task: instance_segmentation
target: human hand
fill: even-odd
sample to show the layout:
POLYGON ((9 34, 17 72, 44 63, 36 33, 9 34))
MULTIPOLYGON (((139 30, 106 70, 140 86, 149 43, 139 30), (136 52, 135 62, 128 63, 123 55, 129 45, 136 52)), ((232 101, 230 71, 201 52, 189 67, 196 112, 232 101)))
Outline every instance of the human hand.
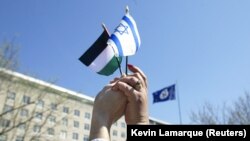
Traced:
POLYGON ((102 89, 96 97, 94 102, 92 119, 91 124, 90 139, 99 138, 109 139, 109 130, 112 124, 113 123, 119 119, 124 113, 126 105, 126 96, 120 92, 118 91, 113 91, 112 88, 114 86, 114 82, 113 84, 109 84, 102 89))
POLYGON ((129 70, 133 72, 133 74, 130 74, 126 76, 124 76, 120 78, 116 78, 111 82, 116 82, 112 89, 116 91, 120 91, 124 93, 127 97, 128 102, 125 111, 125 119, 127 124, 147 124, 149 123, 148 106, 148 99, 147 92, 148 94, 147 85, 147 80, 146 76, 139 68, 132 65, 128 65, 129 70))

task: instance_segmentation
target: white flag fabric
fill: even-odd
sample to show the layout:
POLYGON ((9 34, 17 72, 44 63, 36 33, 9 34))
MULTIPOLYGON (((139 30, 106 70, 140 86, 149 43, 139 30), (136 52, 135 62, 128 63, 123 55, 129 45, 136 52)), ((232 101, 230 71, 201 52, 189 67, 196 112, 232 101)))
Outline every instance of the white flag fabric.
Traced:
POLYGON ((122 57, 116 57, 114 52, 111 46, 107 45, 107 40, 108 42, 109 36, 108 31, 105 29, 101 35, 99 37, 91 46, 79 59, 81 62, 99 74, 108 76, 114 73, 119 67, 119 65, 117 60, 118 58, 119 62, 120 64, 122 60, 122 57))
POLYGON ((132 16, 128 13, 122 18, 122 19, 120 23, 108 40, 108 44, 113 47, 113 48, 115 52, 116 56, 127 56, 134 55, 138 50, 141 44, 141 42, 137 26, 135 21, 132 16))

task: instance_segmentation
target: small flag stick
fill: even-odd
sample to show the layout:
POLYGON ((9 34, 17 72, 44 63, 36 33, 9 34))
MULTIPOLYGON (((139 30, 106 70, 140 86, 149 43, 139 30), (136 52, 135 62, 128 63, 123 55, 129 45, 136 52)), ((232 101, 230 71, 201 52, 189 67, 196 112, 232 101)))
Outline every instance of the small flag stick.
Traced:
POLYGON ((123 73, 122 72, 120 62, 118 58, 119 57, 115 57, 117 61, 120 73, 121 77, 123 73))
MULTIPOLYGON (((122 72, 120 62, 117 56, 115 55, 115 56, 119 69, 121 77, 123 73, 122 72)), ((110 36, 109 32, 106 27, 104 23, 102 23, 102 25, 103 29, 107 31, 109 35, 110 36)), ((114 52, 115 53, 115 52, 112 46, 111 46, 114 52)))
POLYGON ((125 72, 127 76, 128 74, 128 56, 126 56, 126 63, 125 72))
POLYGON ((130 7, 126 6, 126 11, 125 11, 127 15, 129 12, 129 8, 130 7))
MULTIPOLYGON (((126 61, 125 72, 127 76, 128 74, 128 56, 126 56, 126 61)), ((130 7, 126 6, 126 11, 125 9, 126 14, 129 14, 129 8, 130 7)))

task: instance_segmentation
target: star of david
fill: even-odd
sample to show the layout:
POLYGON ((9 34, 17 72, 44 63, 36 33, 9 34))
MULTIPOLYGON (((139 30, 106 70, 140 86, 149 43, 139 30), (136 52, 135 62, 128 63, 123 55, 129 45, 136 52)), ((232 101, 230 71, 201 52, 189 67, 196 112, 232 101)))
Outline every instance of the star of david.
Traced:
POLYGON ((119 33, 121 34, 119 35, 124 35, 122 34, 126 33, 128 34, 128 30, 127 32, 128 26, 126 26, 121 23, 120 23, 116 29, 114 30, 117 31, 119 33))

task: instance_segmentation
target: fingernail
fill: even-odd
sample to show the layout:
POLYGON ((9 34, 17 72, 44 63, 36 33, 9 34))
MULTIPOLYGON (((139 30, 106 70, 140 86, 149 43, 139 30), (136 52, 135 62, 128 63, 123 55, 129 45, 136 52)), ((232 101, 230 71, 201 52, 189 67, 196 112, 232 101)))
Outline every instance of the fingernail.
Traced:
POLYGON ((126 65, 130 68, 134 66, 130 64, 129 64, 126 65))

